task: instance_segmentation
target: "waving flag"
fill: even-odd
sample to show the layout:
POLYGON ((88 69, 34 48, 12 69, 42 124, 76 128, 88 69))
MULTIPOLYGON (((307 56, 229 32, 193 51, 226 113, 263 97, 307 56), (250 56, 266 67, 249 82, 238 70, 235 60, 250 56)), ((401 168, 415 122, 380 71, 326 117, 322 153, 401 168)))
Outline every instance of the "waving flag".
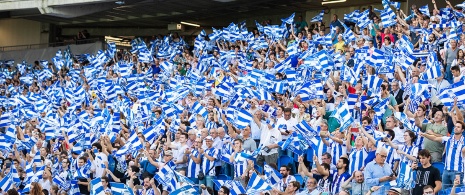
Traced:
POLYGON ((255 173, 252 173, 252 175, 249 180, 247 188, 247 194, 254 194, 269 190, 272 190, 272 187, 267 183, 259 176, 255 173))
POLYGON ((293 24, 294 22, 295 13, 292 14, 292 15, 287 18, 285 18, 281 19, 282 22, 288 24, 293 24))
POLYGON ((419 8, 420 12, 428 16, 430 16, 430 13, 428 4, 426 4, 426 5, 419 8))
POLYGON ((396 179, 398 189, 399 188, 406 189, 408 190, 411 189, 415 186, 415 173, 408 164, 404 162, 400 162, 399 176, 398 174, 397 179, 397 181, 396 179))
POLYGON ((321 22, 323 19, 324 14, 324 10, 322 10, 319 14, 313 17, 310 22, 321 22))
POLYGON ((369 75, 366 81, 367 89, 368 89, 367 94, 372 97, 380 92, 380 88, 383 80, 378 77, 373 75, 369 75))
POLYGON ((274 169, 270 166, 265 163, 264 167, 264 171, 266 176, 266 179, 269 184, 274 185, 279 182, 281 181, 282 176, 278 171, 274 169))
POLYGON ((214 184, 218 186, 219 187, 224 186, 230 189, 230 194, 232 195, 236 195, 245 194, 246 192, 246 191, 240 182, 241 181, 225 180, 213 180, 214 184))
POLYGON ((104 195, 105 193, 104 194, 104 189, 101 182, 101 178, 96 178, 90 181, 92 182, 90 182, 91 188, 91 193, 95 195, 104 195))
POLYGON ((235 121, 236 123, 236 127, 240 129, 244 129, 246 127, 252 122, 253 118, 252 114, 251 114, 246 110, 242 109, 238 109, 240 110, 237 110, 237 117, 235 121))
POLYGON ((442 76, 441 70, 441 66, 435 66, 437 65, 433 66, 427 70, 425 71, 427 72, 422 73, 422 79, 425 80, 434 79, 442 76))
POLYGON ((9 174, 8 174, 0 180, 0 188, 5 192, 12 188, 13 186, 12 176, 10 172, 9 174))

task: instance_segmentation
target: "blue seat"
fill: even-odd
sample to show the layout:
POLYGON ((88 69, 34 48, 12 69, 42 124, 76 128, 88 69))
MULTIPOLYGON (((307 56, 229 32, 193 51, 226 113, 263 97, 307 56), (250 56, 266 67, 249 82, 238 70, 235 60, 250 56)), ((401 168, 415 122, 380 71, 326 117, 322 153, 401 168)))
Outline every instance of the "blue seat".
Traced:
POLYGON ((283 165, 292 167, 293 160, 294 159, 286 155, 282 155, 284 156, 280 156, 278 160, 278 171, 280 167, 283 166, 283 165))
POLYGON ((442 175, 444 170, 445 165, 444 164, 443 162, 435 162, 431 164, 433 165, 432 166, 436 168, 440 171, 440 175, 442 175))
POLYGON ((306 186, 304 184, 304 180, 302 176, 299 174, 294 174, 294 176, 297 182, 298 181, 301 185, 302 186, 306 186))

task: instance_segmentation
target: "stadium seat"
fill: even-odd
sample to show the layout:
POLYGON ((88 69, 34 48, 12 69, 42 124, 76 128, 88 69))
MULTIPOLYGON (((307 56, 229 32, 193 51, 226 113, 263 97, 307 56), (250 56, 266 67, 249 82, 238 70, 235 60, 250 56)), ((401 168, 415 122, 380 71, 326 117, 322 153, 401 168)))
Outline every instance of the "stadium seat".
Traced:
POLYGON ((290 163, 293 163, 293 158, 289 157, 290 156, 282 155, 284 156, 280 156, 278 160, 278 171, 279 169, 282 165, 284 165, 292 167, 292 164, 290 163))
POLYGON ((301 185, 302 186, 306 186, 304 184, 304 180, 302 176, 299 174, 294 174, 294 176, 297 182, 298 181, 301 185))
POLYGON ((222 174, 218 174, 220 175, 216 176, 216 179, 219 180, 231 180, 231 177, 227 176, 229 175, 222 174))
POLYGON ((432 163, 432 166, 438 169, 439 169, 440 173, 440 175, 442 175, 444 170, 445 165, 444 164, 443 162, 436 162, 432 163))

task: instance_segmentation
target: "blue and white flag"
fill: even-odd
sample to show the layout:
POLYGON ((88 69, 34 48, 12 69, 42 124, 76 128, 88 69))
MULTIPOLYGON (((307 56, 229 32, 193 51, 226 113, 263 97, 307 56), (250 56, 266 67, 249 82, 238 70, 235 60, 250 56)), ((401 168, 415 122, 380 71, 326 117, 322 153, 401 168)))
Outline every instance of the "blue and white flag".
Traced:
POLYGON ((276 170, 270 166, 265 163, 264 167, 264 171, 267 179, 266 179, 269 184, 274 185, 279 182, 281 181, 282 175, 276 170))
POLYGON ((236 120, 235 121, 236 127, 240 129, 244 129, 246 127, 252 122, 253 118, 252 114, 251 114, 246 110, 242 109, 238 109, 236 114, 237 114, 236 120))
POLYGON ((322 10, 319 14, 313 17, 310 22, 321 22, 323 19, 324 14, 324 10, 322 10))
POLYGON ((414 172, 408 164, 404 162, 400 162, 400 165, 399 174, 396 181, 397 185, 396 187, 409 190, 413 188, 415 186, 415 182, 414 182, 416 178, 414 174, 414 172))
POLYGON ((435 79, 442 76, 441 70, 441 66, 436 65, 431 67, 423 73, 421 75, 423 80, 435 79))
POLYGON ((247 188, 247 194, 256 194, 265 191, 272 190, 272 188, 268 183, 255 173, 252 173, 252 175, 249 180, 247 188))
POLYGON ((286 18, 281 19, 282 22, 288 24, 293 24, 294 22, 295 13, 292 14, 292 15, 286 18))
POLYGON ((105 195, 103 186, 102 185, 101 178, 96 178, 92 180, 91 179, 90 185, 91 185, 90 189, 91 187, 91 194, 96 195, 105 195))
POLYGON ((226 180, 213 180, 214 184, 218 186, 219 189, 222 186, 224 186, 230 189, 230 194, 232 195, 236 195, 245 194, 246 192, 246 191, 242 185, 240 181, 226 180))
POLYGON ((7 174, 4 178, 1 179, 3 180, 0 180, 0 188, 5 192, 12 188, 13 186, 13 182, 11 173, 7 174))

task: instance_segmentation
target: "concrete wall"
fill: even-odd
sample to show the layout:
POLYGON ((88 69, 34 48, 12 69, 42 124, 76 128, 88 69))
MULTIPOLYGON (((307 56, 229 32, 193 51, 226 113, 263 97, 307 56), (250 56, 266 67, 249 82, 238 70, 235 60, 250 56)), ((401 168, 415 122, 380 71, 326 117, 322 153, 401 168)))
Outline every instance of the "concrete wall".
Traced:
POLYGON ((47 29, 48 24, 43 24, 39 22, 29 20, 21 19, 4 19, 0 21, 0 46, 6 46, 25 45, 45 43, 48 43, 48 32, 41 33, 43 29, 47 29))

